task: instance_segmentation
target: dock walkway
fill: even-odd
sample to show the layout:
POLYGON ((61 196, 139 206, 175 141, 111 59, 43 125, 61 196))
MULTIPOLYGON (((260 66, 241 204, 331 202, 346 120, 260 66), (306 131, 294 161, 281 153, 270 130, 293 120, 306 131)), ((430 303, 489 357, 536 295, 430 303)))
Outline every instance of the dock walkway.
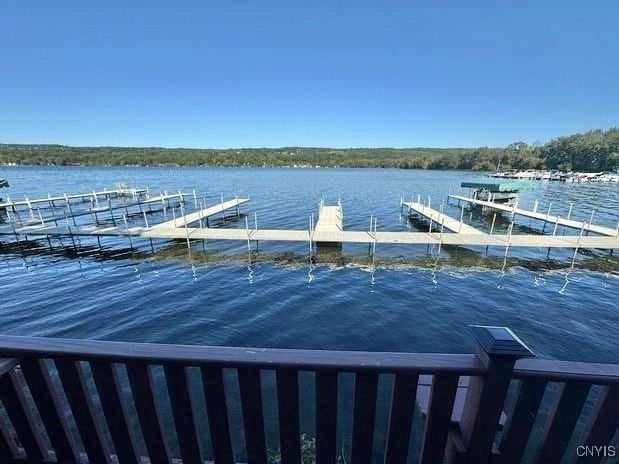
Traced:
POLYGON ((240 207, 242 204, 247 203, 250 199, 235 198, 201 210, 153 226, 153 229, 160 229, 179 228, 184 227, 201 220, 202 219, 206 219, 217 214, 223 213, 227 210, 240 207))
POLYGON ((31 199, 26 198, 18 201, 8 200, 0 204, 0 207, 12 207, 13 209, 18 206, 24 206, 31 207, 31 205, 41 203, 48 203, 52 205, 56 202, 64 202, 73 199, 96 199, 100 196, 104 198, 117 197, 125 195, 131 195, 133 196, 140 195, 147 192, 147 189, 139 188, 141 189, 125 188, 127 189, 104 190, 99 192, 95 191, 89 193, 85 193, 57 196, 53 197, 49 195, 43 198, 31 199))
POLYGON ((579 230, 584 229, 585 232, 591 232, 606 236, 615 237, 619 236, 619 230, 592 224, 586 222, 569 219, 554 215, 546 214, 497 203, 475 199, 469 197, 457 195, 450 195, 450 198, 493 209, 538 220, 557 225, 579 230))
POLYGON ((435 245, 474 246, 484 246, 530 248, 542 248, 619 249, 619 238, 604 236, 569 236, 485 234, 471 234, 459 233, 445 234, 418 232, 380 232, 370 233, 366 231, 339 231, 311 232, 307 230, 199 228, 149 227, 85 226, 72 227, 68 226, 28 226, 16 228, 0 226, 0 235, 39 236, 114 236, 139 238, 209 240, 247 241, 248 237, 252 240, 261 241, 302 242, 311 240, 315 242, 332 242, 366 244, 376 243, 381 244, 435 245))
POLYGON ((446 229, 459 234, 475 235, 479 234, 482 235, 486 235, 485 233, 475 228, 431 208, 419 202, 410 201, 410 202, 405 201, 401 203, 410 210, 425 217, 430 220, 438 226, 442 226, 446 229))

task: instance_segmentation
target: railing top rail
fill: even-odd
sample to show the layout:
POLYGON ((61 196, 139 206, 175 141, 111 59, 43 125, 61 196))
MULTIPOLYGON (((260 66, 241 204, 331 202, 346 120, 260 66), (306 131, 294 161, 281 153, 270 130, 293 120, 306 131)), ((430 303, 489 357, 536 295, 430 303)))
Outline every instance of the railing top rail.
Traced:
POLYGON ((530 358, 518 360, 515 366, 514 372, 514 376, 518 378, 533 377, 543 378, 550 381, 583 381, 591 383, 607 384, 610 383, 619 383, 619 364, 610 364, 579 362, 551 360, 547 359, 530 358))
POLYGON ((424 374, 441 373, 447 372, 462 375, 481 375, 487 370, 479 358, 472 354, 447 354, 312 350, 178 345, 49 338, 10 336, 0 336, 0 357, 31 358, 65 358, 79 360, 104 359, 113 362, 139 361, 154 364, 175 363, 187 366, 218 365, 223 367, 254 366, 266 369, 287 367, 302 370, 322 370, 391 372, 412 371, 424 374))

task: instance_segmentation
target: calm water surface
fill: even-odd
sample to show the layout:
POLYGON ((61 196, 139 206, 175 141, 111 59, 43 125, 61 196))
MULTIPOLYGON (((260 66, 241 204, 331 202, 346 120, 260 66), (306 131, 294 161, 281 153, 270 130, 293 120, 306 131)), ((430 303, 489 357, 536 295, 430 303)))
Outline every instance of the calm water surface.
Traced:
MULTIPOLYGON (((96 239, 80 239, 83 251, 76 255, 53 241, 55 253, 49 253, 45 239, 38 250, 20 250, 4 245, 0 250, 0 327, 8 334, 213 345, 330 349, 444 352, 469 352, 473 346, 468 324, 507 324, 541 356, 600 362, 619 362, 619 264, 607 252, 579 253, 571 273, 572 252, 546 249, 510 250, 503 273, 504 250, 476 248, 429 250, 424 246, 378 246, 373 266, 365 245, 344 246, 342 252, 321 251, 314 266, 309 265, 307 244, 260 243, 249 262, 246 244, 216 243, 194 244, 190 259, 185 243, 158 242, 153 253, 147 240, 135 240, 133 253, 124 239, 105 238, 102 253, 96 250, 96 239)), ((0 170, 12 185, 0 193, 14 198, 109 188, 120 182, 149 186, 152 192, 196 189, 198 196, 213 205, 221 197, 250 196, 250 204, 242 210, 252 225, 257 215, 259 228, 305 228, 322 195, 327 203, 343 202, 345 229, 368 229, 371 214, 378 218, 378 230, 413 230, 426 224, 410 224, 400 214, 400 196, 429 197, 437 209, 462 181, 489 180, 475 173, 403 170, 343 169, 270 169, 15 167, 0 170)), ((535 191, 523 193, 520 204, 529 209, 537 197, 543 212, 551 205, 551 213, 567 214, 570 203, 574 203, 572 216, 588 220, 594 208, 594 222, 615 228, 619 219, 619 185, 537 183, 535 191)), ((538 233, 543 225, 518 217, 515 229, 518 233, 538 233)), ((492 218, 465 210, 465 222, 488 229, 492 218)), ((444 204, 445 211, 454 217, 461 216, 456 204, 444 204)), ((510 220, 499 217, 494 229, 504 232, 510 220)), ((245 216, 224 226, 245 227, 245 216)), ((162 213, 154 213, 150 221, 163 219, 162 213)), ((131 223, 143 225, 141 217, 133 217, 131 223)), ((557 233, 577 234, 558 228, 557 233)))

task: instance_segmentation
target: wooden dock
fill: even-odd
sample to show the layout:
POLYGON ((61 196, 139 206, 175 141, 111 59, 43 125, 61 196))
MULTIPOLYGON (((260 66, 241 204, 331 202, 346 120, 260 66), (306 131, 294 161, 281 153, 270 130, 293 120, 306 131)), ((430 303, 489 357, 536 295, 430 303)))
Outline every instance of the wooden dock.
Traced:
POLYGON ((448 197, 461 201, 467 202, 476 205, 508 213, 542 221, 564 227, 591 232, 606 236, 615 237, 619 237, 619 229, 614 229, 593 224, 587 222, 574 220, 567 218, 563 218, 559 216, 541 213, 536 211, 526 210, 517 207, 517 205, 513 206, 475 199, 469 197, 457 195, 451 195, 448 197))
POLYGON ((484 232, 466 224, 461 220, 459 221, 448 216, 425 205, 424 203, 411 201, 409 202, 403 201, 402 205, 408 209, 409 214, 413 212, 426 218, 432 223, 436 225, 438 228, 443 227, 452 232, 470 235, 474 235, 478 234, 485 235, 484 232))

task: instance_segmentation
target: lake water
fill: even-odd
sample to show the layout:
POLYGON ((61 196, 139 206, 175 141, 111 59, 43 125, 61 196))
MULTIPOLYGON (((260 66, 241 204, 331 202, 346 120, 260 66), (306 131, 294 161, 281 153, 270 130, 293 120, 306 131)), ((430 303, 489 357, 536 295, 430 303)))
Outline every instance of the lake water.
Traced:
MULTIPOLYGON (((572 251, 553 250, 548 257, 546 249, 509 250, 506 268, 502 273, 504 249, 485 250, 481 247, 442 249, 437 261, 437 249, 420 246, 378 246, 373 266, 366 245, 345 245, 341 251, 319 251, 315 265, 310 266, 307 243, 260 243, 249 262, 246 243, 220 243, 194 244, 190 259, 185 243, 157 242, 153 253, 147 240, 135 240, 132 253, 125 239, 105 238, 99 253, 95 239, 81 239, 82 253, 74 254, 70 243, 53 242, 53 254, 44 239, 39 250, 21 250, 4 245, 0 254, 0 327, 8 334, 192 344, 326 349, 444 352, 469 352, 473 347, 469 324, 509 325, 540 356, 574 360, 619 362, 616 332, 619 325, 619 261, 603 251, 579 253, 571 273, 572 251)), ((407 230, 428 225, 410 223, 400 215, 400 197, 429 197, 437 210, 450 192, 458 191, 461 181, 489 181, 486 177, 469 172, 368 169, 152 168, 130 167, 11 167, 0 170, 12 185, 2 195, 35 197, 113 187, 120 182, 150 187, 150 191, 194 191, 209 204, 237 195, 251 199, 242 209, 252 226, 256 216, 260 228, 306 228, 322 196, 327 204, 343 203, 345 229, 368 229, 371 214, 378 218, 378 230, 407 230)), ((573 202, 572 217, 588 220, 594 208, 594 223, 615 227, 619 218, 619 186, 610 184, 570 184, 546 182, 521 195, 520 206, 531 209, 536 198, 544 212, 552 201, 551 212, 565 215, 573 202)), ((515 233, 538 233, 543 224, 516 217, 515 233)), ((465 221, 487 230, 492 218, 465 210, 465 221)), ((461 214, 456 204, 444 204, 444 211, 457 219, 461 214)), ((220 227, 245 227, 245 217, 235 221, 214 224, 220 227)), ((494 230, 505 231, 510 219, 498 217, 494 230)), ((163 220, 162 213, 154 213, 149 221, 163 220)), ((140 216, 132 218, 134 224, 144 224, 140 216)), ((578 234, 558 228, 557 233, 578 234)))
MULTIPOLYGON (((582 361, 619 362, 617 331, 619 327, 619 261, 607 252, 579 252, 572 267, 573 252, 568 250, 510 249, 505 260, 505 249, 459 248, 417 246, 378 246, 373 261, 365 245, 345 245, 341 251, 321 248, 311 264, 306 243, 261 243, 248 254, 246 243, 193 243, 190 254, 184 241, 174 242, 133 239, 133 250, 125 238, 102 238, 102 250, 95 238, 81 238, 76 242, 77 254, 69 239, 53 239, 51 252, 46 239, 15 246, 5 237, 0 248, 0 332, 7 334, 187 344, 380 351, 441 352, 471 352, 475 346, 468 325, 475 324, 510 326, 539 356, 582 361)), ((271 169, 16 167, 0 169, 0 177, 7 177, 12 187, 1 192, 15 199, 112 188, 119 182, 150 187, 150 192, 194 191, 209 204, 237 195, 250 198, 250 204, 243 206, 241 217, 210 223, 215 227, 245 227, 245 219, 261 228, 306 228, 323 195, 327 204, 343 203, 345 229, 368 230, 371 216, 378 218, 378 230, 427 230, 427 223, 411 223, 400 214, 400 197, 429 197, 437 210, 462 181, 488 181, 486 177, 468 172, 356 169, 271 169)), ((594 209, 594 223, 615 227, 619 218, 619 185, 536 183, 536 190, 522 193, 520 206, 531 209, 536 198, 541 210, 566 215, 573 202, 572 217, 589 220, 594 209)), ((273 375, 263 375, 268 447, 278 449, 273 375)), ((374 462, 382 462, 390 384, 380 382, 374 462)), ((244 451, 239 406, 231 403, 231 425, 237 458, 243 459, 244 451)), ((340 414, 351 409, 353 380, 346 373, 339 382, 340 414)), ((493 218, 465 209, 464 221, 488 231, 493 218)), ((311 401, 301 401, 301 430, 313 434, 311 401)), ((540 233, 541 224, 517 217, 513 233, 540 233)), ((339 445, 343 449, 350 444, 350 416, 340 416, 339 445)), ((301 377, 301 399, 311 397, 311 379, 301 377)), ((171 211, 150 213, 150 223, 171 219, 171 211)), ((505 233, 511 219, 497 216, 494 230, 505 233)), ((461 211, 456 204, 443 204, 444 212, 458 219, 461 211)), ((225 377, 228 394, 239 395, 232 376, 225 377)), ((131 216, 131 224, 144 225, 142 215, 131 216)), ((200 434, 204 449, 209 449, 207 432, 200 434)), ((199 430, 206 430, 205 418, 199 417, 199 430)), ((191 198, 184 206, 188 213, 194 206, 191 198)), ((578 234, 558 228, 556 234, 578 234)), ((170 413, 162 419, 171 427, 170 413)), ((159 402, 166 395, 157 391, 159 402)))

